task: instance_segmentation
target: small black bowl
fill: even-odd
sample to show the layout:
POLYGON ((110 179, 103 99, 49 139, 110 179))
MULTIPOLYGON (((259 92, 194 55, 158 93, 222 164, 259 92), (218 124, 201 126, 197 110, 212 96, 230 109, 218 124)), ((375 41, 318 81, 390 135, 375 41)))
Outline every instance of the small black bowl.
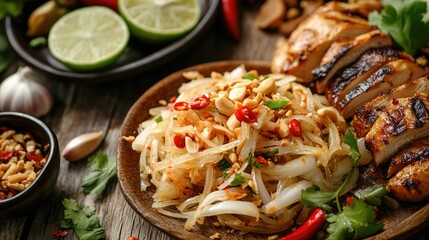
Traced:
POLYGON ((31 209, 35 209, 39 204, 49 196, 55 187, 59 172, 60 164, 60 158, 58 142, 55 135, 43 122, 36 118, 26 114, 13 112, 0 112, 0 126, 16 130, 19 132, 30 132, 37 142, 43 145, 41 146, 49 145, 47 162, 33 183, 23 191, 8 199, 0 200, 0 219, 17 217, 28 214, 31 209))

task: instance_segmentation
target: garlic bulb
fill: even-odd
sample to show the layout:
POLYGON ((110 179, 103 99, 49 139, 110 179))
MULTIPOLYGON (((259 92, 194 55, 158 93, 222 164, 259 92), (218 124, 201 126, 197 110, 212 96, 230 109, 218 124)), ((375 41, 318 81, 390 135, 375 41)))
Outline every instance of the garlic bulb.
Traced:
POLYGON ((10 76, 3 81, 0 86, 0 111, 12 111, 26 113, 38 117, 44 115, 49 112, 53 104, 52 96, 48 89, 41 84, 42 78, 39 74, 35 73, 30 67, 20 67, 16 73, 10 76))

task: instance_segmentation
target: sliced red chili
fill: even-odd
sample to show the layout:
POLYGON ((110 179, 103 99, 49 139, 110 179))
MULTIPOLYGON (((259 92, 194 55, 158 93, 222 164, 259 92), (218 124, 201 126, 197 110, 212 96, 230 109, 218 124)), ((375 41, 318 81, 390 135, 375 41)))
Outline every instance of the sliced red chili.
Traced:
POLYGON ((258 156, 256 160, 257 160, 257 162, 261 164, 266 165, 268 164, 268 161, 262 156, 258 156))
POLYGON ((179 135, 175 135, 174 140, 173 138, 175 146, 179 148, 184 148, 186 146, 185 139, 184 137, 179 135))
POLYGON ((308 219, 296 230, 280 239, 278 240, 308 240, 312 238, 318 231, 322 229, 326 222, 325 218, 325 214, 321 209, 317 208, 312 213, 308 219))
POLYGON ((208 106, 210 104, 210 100, 206 95, 202 94, 202 95, 197 96, 191 99, 190 102, 190 107, 195 110, 199 110, 204 108, 208 106))
POLYGON ((182 102, 184 101, 175 103, 173 108, 175 109, 173 110, 180 111, 185 111, 189 109, 189 106, 187 102, 182 102))
POLYGON ((350 206, 352 205, 354 198, 355 197, 350 196, 346 198, 346 204, 350 206))
POLYGON ((31 160, 29 161, 33 160, 37 162, 42 160, 43 158, 44 160, 44 157, 39 155, 37 155, 33 153, 27 153, 26 156, 27 160, 31 160))
POLYGON ((127 240, 138 240, 138 238, 133 236, 129 236, 127 240))
POLYGON ((58 237, 66 237, 67 235, 67 231, 52 230, 52 232, 51 232, 53 236, 58 237))
POLYGON ((243 107, 239 107, 235 112, 235 115, 237 119, 237 120, 246 122, 247 123, 253 123, 257 121, 257 119, 255 113, 247 106, 241 106, 243 107))
POLYGON ((302 129, 299 121, 295 119, 292 119, 289 123, 288 125, 289 131, 290 132, 292 136, 297 137, 301 137, 302 135, 302 129))
POLYGON ((174 96, 170 98, 169 101, 171 103, 175 103, 177 99, 177 98, 178 97, 174 96))
POLYGON ((0 161, 8 161, 13 155, 13 153, 8 151, 1 151, 0 154, 0 161))

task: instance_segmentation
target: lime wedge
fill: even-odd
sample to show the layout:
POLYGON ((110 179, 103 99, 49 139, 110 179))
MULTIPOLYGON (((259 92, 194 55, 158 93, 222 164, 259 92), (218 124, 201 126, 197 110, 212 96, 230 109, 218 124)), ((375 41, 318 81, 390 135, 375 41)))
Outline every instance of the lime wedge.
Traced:
POLYGON ((100 6, 92 6, 78 9, 71 12, 65 15, 56 22, 49 32, 48 41, 48 48, 53 56, 65 65, 74 70, 81 71, 91 71, 103 68, 115 62, 126 48, 129 38, 129 31, 127 25, 119 15, 111 9, 100 6))
POLYGON ((127 23, 130 28, 131 34, 144 41, 154 43, 161 43, 170 41, 185 34, 195 27, 199 20, 201 12, 201 8, 199 0, 118 0, 119 11, 127 23))

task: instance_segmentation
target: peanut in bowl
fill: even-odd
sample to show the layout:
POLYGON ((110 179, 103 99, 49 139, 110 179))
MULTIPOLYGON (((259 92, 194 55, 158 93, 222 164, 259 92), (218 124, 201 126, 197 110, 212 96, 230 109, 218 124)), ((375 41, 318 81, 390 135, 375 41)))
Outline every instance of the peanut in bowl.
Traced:
POLYGON ((31 209, 35 208, 50 195, 55 186, 58 177, 60 162, 59 148, 57 139, 53 132, 40 120, 26 114, 11 112, 1 112, 0 117, 0 218, 10 218, 24 215, 31 209))

